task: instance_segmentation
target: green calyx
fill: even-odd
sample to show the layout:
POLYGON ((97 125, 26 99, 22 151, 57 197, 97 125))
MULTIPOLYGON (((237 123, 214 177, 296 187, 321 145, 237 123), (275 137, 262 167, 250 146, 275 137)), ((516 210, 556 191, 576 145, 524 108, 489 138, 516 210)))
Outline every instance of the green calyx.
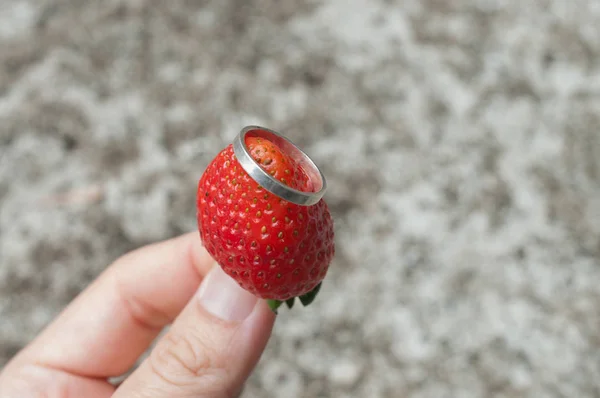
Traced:
MULTIPOLYGON (((303 306, 305 307, 309 305, 313 302, 317 295, 321 287, 321 283, 319 283, 314 289, 307 293, 298 297, 303 306)), ((270 299, 266 299, 269 306, 274 313, 277 313, 279 307, 285 303, 290 310, 293 306, 295 301, 295 297, 293 297, 284 301, 270 299)))

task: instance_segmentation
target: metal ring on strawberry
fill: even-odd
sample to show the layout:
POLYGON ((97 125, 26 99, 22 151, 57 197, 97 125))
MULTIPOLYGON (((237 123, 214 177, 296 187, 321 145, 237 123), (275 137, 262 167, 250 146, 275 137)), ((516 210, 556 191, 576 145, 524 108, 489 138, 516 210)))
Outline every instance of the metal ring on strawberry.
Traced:
POLYGON ((326 188, 325 178, 319 169, 305 153, 275 131, 257 126, 244 127, 234 142, 221 151, 208 166, 198 183, 197 202, 197 218, 201 238, 206 249, 227 274, 235 280, 245 289, 257 296, 268 300, 273 311, 284 302, 291 308, 297 296, 304 305, 310 304, 318 292, 335 252, 333 221, 327 205, 322 197, 326 188))
POLYGON ((256 126, 248 126, 243 128, 233 142, 233 149, 237 159, 243 168, 257 183, 270 192, 287 201, 300 205, 310 206, 319 202, 324 195, 327 189, 325 177, 318 167, 308 156, 289 140, 272 130, 256 126), (247 137, 256 137, 268 140, 277 147, 281 151, 293 159, 297 166, 303 169, 312 185, 312 189, 307 191, 297 190, 283 182, 278 180, 271 175, 252 157, 246 144, 247 137))

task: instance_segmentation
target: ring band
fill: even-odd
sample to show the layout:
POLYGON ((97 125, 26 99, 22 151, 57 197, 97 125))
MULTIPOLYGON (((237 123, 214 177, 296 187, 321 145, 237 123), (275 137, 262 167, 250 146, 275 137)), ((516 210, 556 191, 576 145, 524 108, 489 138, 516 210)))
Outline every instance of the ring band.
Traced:
POLYGON ((235 156, 245 171, 262 187, 273 194, 289 202, 304 206, 310 206, 319 202, 324 195, 327 187, 325 178, 322 172, 310 158, 292 142, 273 130, 258 126, 246 126, 240 132, 233 141, 233 148, 235 156), (268 173, 252 158, 246 145, 246 136, 255 137, 259 137, 270 141, 281 149, 283 153, 289 155, 306 173, 309 179, 313 184, 316 192, 305 192, 294 189, 278 181, 268 173))

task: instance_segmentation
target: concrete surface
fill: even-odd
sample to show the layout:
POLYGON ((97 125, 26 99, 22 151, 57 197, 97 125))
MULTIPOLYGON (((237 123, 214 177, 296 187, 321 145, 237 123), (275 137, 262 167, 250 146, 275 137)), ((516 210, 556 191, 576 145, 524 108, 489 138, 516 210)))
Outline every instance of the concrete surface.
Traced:
POLYGON ((194 187, 205 165, 244 125, 256 123, 279 129, 307 150, 323 168, 331 184, 327 197, 336 219, 338 253, 320 297, 310 310, 282 313, 267 352, 248 384, 244 397, 600 397, 600 37, 600 3, 596 0, 347 0, 151 1, 1 0, 0 11, 0 359, 1 366, 112 260, 132 248, 194 229, 194 187))

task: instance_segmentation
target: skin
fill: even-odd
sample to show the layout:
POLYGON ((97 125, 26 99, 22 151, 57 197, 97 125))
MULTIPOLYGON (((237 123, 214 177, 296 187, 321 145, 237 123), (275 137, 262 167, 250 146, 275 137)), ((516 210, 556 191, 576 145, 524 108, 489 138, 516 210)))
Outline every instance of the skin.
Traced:
POLYGON ((87 397, 91 398, 124 397, 236 397, 261 356, 270 336, 275 317, 265 302, 240 289, 212 260, 202 246, 196 232, 136 250, 117 260, 78 297, 33 341, 13 358, 0 374, 0 396, 5 398, 22 397, 87 397), (107 378, 121 375, 127 372, 163 329, 170 324, 170 329, 159 341, 147 359, 118 387, 108 383, 107 378))

